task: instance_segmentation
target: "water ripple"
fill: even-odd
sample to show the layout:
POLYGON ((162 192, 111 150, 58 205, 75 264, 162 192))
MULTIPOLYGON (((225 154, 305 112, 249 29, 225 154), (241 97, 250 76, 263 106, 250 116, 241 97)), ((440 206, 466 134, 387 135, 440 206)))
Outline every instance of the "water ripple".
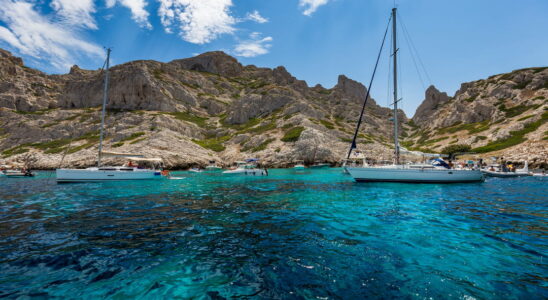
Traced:
POLYGON ((227 177, 220 174, 193 174, 182 172, 175 175, 187 179, 174 181, 57 185, 43 171, 36 179, 0 180, 0 297, 149 298, 320 298, 368 298, 519 299, 547 298, 548 267, 546 263, 548 200, 546 182, 536 178, 490 179, 482 184, 431 185, 393 184, 360 184, 341 174, 340 168, 295 174, 292 170, 273 170, 268 177, 227 177))

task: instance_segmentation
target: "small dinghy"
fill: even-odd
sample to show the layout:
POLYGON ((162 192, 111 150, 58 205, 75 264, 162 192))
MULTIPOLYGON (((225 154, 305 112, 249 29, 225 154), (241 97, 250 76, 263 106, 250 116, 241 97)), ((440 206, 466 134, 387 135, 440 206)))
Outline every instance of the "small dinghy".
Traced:
POLYGON ((530 176, 530 174, 526 173, 508 172, 492 171, 486 170, 482 170, 482 173, 487 176, 494 177, 506 178, 519 177, 530 176))
POLYGON ((293 168, 295 170, 305 170, 306 166, 305 168, 304 161, 300 160, 297 160, 293 168))
POLYGON ((11 178, 17 178, 30 177, 34 177, 35 175, 35 173, 34 173, 29 170, 5 170, 3 173, 6 177, 11 178))
POLYGON ((529 172, 528 166, 528 162, 526 161, 525 160, 524 167, 524 168, 519 169, 515 169, 515 171, 508 171, 505 165, 496 164, 492 164, 489 168, 481 170, 484 175, 492 177, 507 178, 509 178, 531 176, 529 172))

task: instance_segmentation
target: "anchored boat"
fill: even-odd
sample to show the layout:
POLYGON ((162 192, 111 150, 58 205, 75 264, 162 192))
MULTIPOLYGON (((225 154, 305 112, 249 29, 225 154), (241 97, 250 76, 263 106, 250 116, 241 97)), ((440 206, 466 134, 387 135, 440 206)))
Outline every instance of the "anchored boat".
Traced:
POLYGON ((29 170, 6 170, 2 172, 6 177, 11 178, 34 177, 35 175, 35 173, 34 173, 29 170))
POLYGON ((141 155, 118 153, 111 153, 103 152, 102 148, 104 133, 105 113, 108 94, 109 70, 109 61, 111 49, 107 49, 107 53, 104 84, 104 91, 101 117, 100 138, 99 143, 97 167, 93 167, 84 169, 56 169, 56 179, 58 183, 77 182, 91 182, 110 181, 133 180, 145 180, 158 179, 162 178, 162 160, 159 158, 145 158, 141 155), (102 166, 102 156, 110 156, 123 157, 129 160, 128 165, 124 166, 102 166), (143 167, 143 165, 150 165, 150 167, 143 167), (134 166, 133 162, 137 162, 134 166))
MULTIPOLYGON (((398 99, 397 53, 398 49, 396 44, 397 40, 396 35, 397 31, 396 22, 397 10, 393 7, 391 17, 388 23, 392 22, 392 42, 393 48, 391 54, 393 58, 393 110, 394 136, 394 161, 392 165, 378 166, 370 166, 364 161, 364 166, 345 166, 345 170, 358 182, 397 182, 420 183, 449 183, 480 182, 484 180, 483 173, 479 170, 457 170, 451 169, 445 166, 417 166, 400 164, 400 148, 398 138, 398 102, 402 99, 398 99)), ((346 159, 349 161, 353 150, 357 148, 356 141, 366 105, 382 51, 389 27, 387 26, 373 73, 366 96, 356 128, 354 136, 346 159)))
POLYGON ((298 170, 304 170, 306 168, 304 164, 304 161, 302 160, 297 160, 294 165, 293 169, 298 170))
POLYGON ((119 153, 103 152, 101 156, 119 157, 129 162, 123 166, 100 166, 83 169, 56 169, 56 179, 58 183, 81 182, 121 181, 134 180, 147 180, 162 179, 162 166, 163 162, 161 158, 146 158, 142 155, 136 154, 119 153))
POLYGON ((229 170, 223 172, 223 174, 232 175, 239 175, 262 176, 267 176, 268 172, 266 168, 264 169, 258 168, 257 165, 258 159, 248 159, 244 161, 237 161, 236 164, 236 168, 229 170))
POLYGON ((480 170, 487 176, 492 177, 508 178, 521 177, 529 176, 533 175, 529 172, 528 166, 528 162, 526 160, 525 163, 524 168, 518 169, 514 171, 508 171, 503 165, 497 164, 493 164, 488 167, 488 168, 480 170))
POLYGON ((205 170, 211 172, 218 171, 222 170, 222 167, 218 166, 214 160, 210 160, 212 161, 209 161, 209 165, 207 166, 206 166, 205 170))

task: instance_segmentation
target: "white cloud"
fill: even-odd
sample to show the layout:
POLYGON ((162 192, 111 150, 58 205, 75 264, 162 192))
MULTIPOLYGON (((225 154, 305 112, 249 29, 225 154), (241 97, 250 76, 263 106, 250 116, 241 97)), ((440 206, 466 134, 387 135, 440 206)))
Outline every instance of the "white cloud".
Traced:
POLYGON ((260 13, 256 10, 250 13, 247 13, 246 18, 248 20, 254 21, 258 23, 264 23, 268 22, 268 19, 260 15, 260 13))
POLYGON ((45 61, 52 65, 57 71, 66 71, 70 66, 76 62, 78 57, 83 55, 95 59, 104 55, 103 49, 94 44, 86 41, 73 29, 63 24, 55 24, 48 18, 40 14, 34 9, 32 4, 27 2, 14 0, 0 0, 0 20, 6 26, 0 26, 0 43, 5 43, 21 54, 45 61))
POLYGON ((215 39, 222 34, 230 34, 235 31, 234 24, 238 21, 230 15, 230 7, 233 5, 231 0, 159 0, 160 6, 158 13, 166 32, 173 33, 173 26, 178 26, 180 36, 186 41, 197 44, 202 44, 207 43, 215 39))
POLYGON ((73 0, 54 0, 49 4, 56 12, 61 19, 66 23, 72 25, 79 26, 92 29, 98 29, 94 19, 91 14, 95 12, 93 0, 81 0, 77 1, 73 0))
POLYGON ((270 42, 272 42, 273 38, 269 36, 262 39, 260 33, 256 32, 252 32, 248 40, 242 41, 235 47, 233 52, 236 56, 249 57, 254 57, 260 55, 266 54, 271 46, 270 42))
POLYGON ((303 14, 309 16, 313 14, 317 9, 319 7, 323 5, 327 4, 328 0, 299 0, 299 6, 303 8, 304 8, 303 14))
POLYGON ((145 8, 148 3, 144 0, 106 0, 106 4, 107 8, 111 8, 117 3, 125 7, 130 9, 133 20, 142 27, 148 29, 152 29, 152 26, 148 20, 149 14, 145 8))

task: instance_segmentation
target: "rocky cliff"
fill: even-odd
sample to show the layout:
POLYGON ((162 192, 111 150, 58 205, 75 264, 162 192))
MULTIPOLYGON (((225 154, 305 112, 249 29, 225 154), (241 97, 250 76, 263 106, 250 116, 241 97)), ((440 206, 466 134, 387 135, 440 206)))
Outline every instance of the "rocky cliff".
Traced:
MULTIPOLYGON (((298 159, 338 162, 347 150, 366 90, 362 84, 341 75, 333 88, 309 87, 304 81, 296 79, 283 66, 272 69, 241 65, 236 59, 221 52, 209 52, 191 58, 176 60, 166 63, 151 61, 135 61, 111 67, 106 123, 105 151, 142 153, 148 156, 162 157, 170 168, 182 168, 197 164, 202 165, 211 159, 226 164, 248 157, 257 157, 270 166, 285 166, 298 159)), ((51 75, 26 67, 21 59, 13 56, 8 51, 0 50, 0 163, 17 161, 24 153, 34 153, 38 159, 37 168, 56 168, 60 166, 89 166, 95 163, 97 153, 104 74, 102 70, 84 70, 75 65, 67 75, 51 75)), ((371 99, 366 110, 366 119, 359 138, 359 147, 368 149, 372 156, 389 158, 392 152, 387 138, 391 130, 391 110, 379 106, 371 99)), ((400 111, 400 118, 406 120, 405 115, 400 111)))
POLYGON ((421 149, 438 153, 447 145, 462 144, 471 146, 471 151, 484 156, 501 156, 514 161, 527 159, 538 164, 546 163, 548 156, 548 104, 548 67, 516 70, 510 73, 495 75, 485 79, 462 84, 453 97, 449 97, 432 86, 426 91, 425 100, 418 108, 410 123, 412 129, 408 131, 403 144, 411 149, 421 149))
MULTIPOLYGON (((240 64, 236 59, 221 52, 211 52, 165 63, 153 61, 135 61, 115 66, 111 70, 105 146, 106 151, 138 153, 163 158, 169 168, 181 168, 205 164, 212 159, 226 165, 248 157, 257 157, 269 166, 286 166, 297 160, 339 162, 347 151, 366 90, 362 84, 341 74, 335 87, 325 88, 320 85, 309 87, 306 82, 293 77, 283 66, 272 69, 240 64)), ((537 164, 547 163, 547 129, 548 68, 529 68, 463 84, 452 98, 433 87, 427 89, 424 101, 410 121, 401 110, 398 119, 403 120, 401 142, 407 149, 440 152, 449 145, 464 144, 483 157, 498 155, 513 160, 527 159, 537 164)), ((22 60, 0 49, 0 164, 14 162, 27 153, 36 154, 38 168, 56 168, 60 166, 89 166, 96 163, 104 74, 102 70, 86 70, 73 66, 68 74, 49 75, 25 66, 22 60)), ((390 109, 378 106, 372 98, 366 108, 366 113, 357 146, 373 158, 391 160, 393 149, 390 140, 392 130, 390 109)))

